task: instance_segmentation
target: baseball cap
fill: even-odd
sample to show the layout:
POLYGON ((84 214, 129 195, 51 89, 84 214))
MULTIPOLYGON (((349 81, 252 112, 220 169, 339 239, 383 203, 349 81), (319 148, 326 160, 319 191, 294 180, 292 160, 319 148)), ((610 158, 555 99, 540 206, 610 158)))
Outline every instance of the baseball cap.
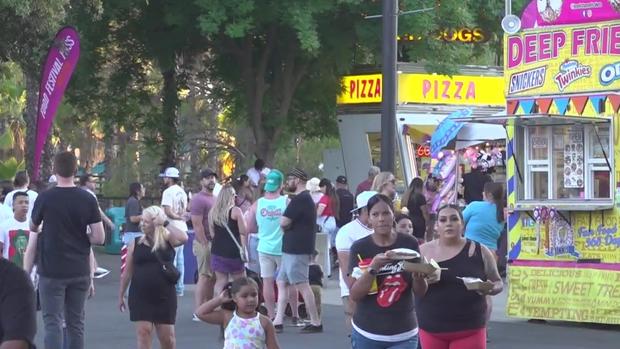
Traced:
POLYGON ((169 167, 163 172, 165 173, 160 174, 160 177, 175 178, 179 178, 179 171, 177 168, 173 167, 169 167))
POLYGON ((347 180, 346 176, 341 175, 337 177, 336 182, 342 184, 347 184, 347 180))
POLYGON ((362 208, 366 207, 369 200, 374 196, 378 194, 378 192, 374 191, 362 191, 356 198, 356 208, 350 212, 354 212, 362 208))
POLYGON ((264 188, 266 192, 274 192, 278 190, 281 186, 283 182, 284 178, 284 177, 283 173, 278 170, 274 169, 269 172, 266 177, 266 180, 264 188))
POLYGON ((287 174, 290 176, 295 177, 303 181, 308 181, 309 178, 306 172, 299 168, 295 167, 287 174))
POLYGON ((310 191, 312 193, 321 191, 319 186, 321 181, 319 178, 313 177, 306 182, 306 190, 310 191))
POLYGON ((218 176, 216 172, 211 169, 208 168, 201 171, 201 179, 208 178, 206 177, 215 176, 217 179, 218 177, 218 176))

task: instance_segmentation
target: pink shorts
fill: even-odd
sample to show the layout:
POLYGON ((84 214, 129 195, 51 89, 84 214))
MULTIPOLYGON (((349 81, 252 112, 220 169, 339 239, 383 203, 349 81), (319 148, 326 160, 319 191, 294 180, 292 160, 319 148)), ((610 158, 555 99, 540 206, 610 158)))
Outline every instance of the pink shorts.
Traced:
POLYGON ((423 349, 486 349, 486 328, 480 328, 482 329, 467 330, 465 331, 438 333, 433 333, 425 331, 421 329, 419 331, 420 339, 423 349))

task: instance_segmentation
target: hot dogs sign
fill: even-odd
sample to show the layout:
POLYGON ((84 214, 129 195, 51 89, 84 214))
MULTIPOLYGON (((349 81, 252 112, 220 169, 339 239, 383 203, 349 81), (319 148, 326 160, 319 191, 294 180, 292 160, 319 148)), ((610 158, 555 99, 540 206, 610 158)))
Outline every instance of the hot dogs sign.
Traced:
POLYGON ((505 72, 507 77, 506 96, 555 95, 562 93, 582 93, 615 90, 620 89, 620 23, 614 21, 566 27, 545 27, 527 31, 506 37, 505 72))

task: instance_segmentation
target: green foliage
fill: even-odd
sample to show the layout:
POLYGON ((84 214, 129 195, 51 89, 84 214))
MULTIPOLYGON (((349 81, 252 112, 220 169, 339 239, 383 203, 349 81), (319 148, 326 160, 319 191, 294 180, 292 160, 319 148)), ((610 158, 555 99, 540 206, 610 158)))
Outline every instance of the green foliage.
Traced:
MULTIPOLYGON (((18 171, 25 169, 25 164, 23 160, 19 162, 15 157, 11 157, 0 162, 0 180, 12 180, 18 171)), ((11 150, 14 145, 14 140, 12 130, 8 130, 0 136, 0 150, 5 151, 11 150)))
POLYGON ((296 166, 304 169, 310 176, 319 178, 323 177, 323 172, 319 169, 319 165, 323 163, 323 154, 324 150, 336 148, 340 149, 340 140, 336 137, 317 137, 313 138, 305 139, 297 146, 292 142, 288 146, 279 148, 275 155, 273 167, 285 172, 296 166))
POLYGON ((0 120, 6 120, 9 122, 22 122, 22 114, 25 107, 26 97, 26 93, 23 82, 21 70, 18 65, 12 62, 0 63, 0 120))
POLYGON ((13 133, 9 130, 8 130, 1 135, 0 136, 0 150, 6 151, 12 149, 14 145, 14 140, 13 133))
MULTIPOLYGON (((198 20, 199 28, 211 40, 213 64, 212 74, 222 79, 227 88, 220 94, 237 121, 247 123, 253 130, 256 146, 255 155, 269 159, 281 143, 295 133, 309 137, 337 134, 335 97, 341 89, 340 76, 351 72, 356 65, 379 62, 381 49, 381 21, 376 19, 364 20, 364 15, 381 14, 381 1, 329 0, 306 1, 248 0, 233 2, 222 0, 196 0, 201 11, 198 20)), ((399 32, 431 33, 450 28, 483 26, 496 34, 491 42, 478 45, 456 45, 437 40, 430 34, 422 41, 404 48, 411 61, 423 64, 429 72, 455 74, 459 64, 481 63, 487 65, 495 65, 502 34, 498 30, 503 12, 503 4, 493 0, 444 0, 430 12, 399 16, 399 32)), ((434 7, 435 2, 426 0, 402 0, 399 4, 401 12, 434 7)))
POLYGON ((25 162, 16 160, 13 156, 10 158, 0 162, 0 180, 11 180, 16 176, 17 172, 25 169, 25 162))

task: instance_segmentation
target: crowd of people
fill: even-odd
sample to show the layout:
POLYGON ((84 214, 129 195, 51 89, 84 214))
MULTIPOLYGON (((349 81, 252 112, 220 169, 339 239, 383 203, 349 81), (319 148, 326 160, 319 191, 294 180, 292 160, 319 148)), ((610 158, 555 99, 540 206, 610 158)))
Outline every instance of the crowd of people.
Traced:
MULTIPOLYGON (((447 205, 433 212, 430 207, 439 186, 435 178, 414 178, 399 198, 394 174, 372 167, 354 194, 349 191, 348 178, 339 175, 333 184, 329 179, 310 178, 304 170, 295 167, 285 174, 258 159, 250 170, 230 181, 220 180, 217 172, 208 168, 200 172, 200 190, 193 194, 182 186, 180 170, 170 166, 160 175, 165 186, 160 204, 143 208, 144 187, 140 182, 129 184, 122 238, 127 247, 117 305, 135 324, 137 349, 151 348, 153 336, 164 349, 175 348, 175 327, 178 297, 184 297, 184 247, 193 232, 192 252, 196 258, 197 276, 192 319, 221 326, 225 348, 279 348, 277 334, 296 325, 301 333, 322 333, 321 296, 324 276, 337 270, 345 319, 353 349, 380 348, 477 349, 486 347, 487 329, 492 303, 490 296, 501 292, 503 285, 497 269, 497 242, 504 228, 504 202, 502 185, 488 181, 468 189, 468 197, 480 197, 465 208, 447 205), (419 255, 413 262, 432 262, 438 265, 434 272, 411 271, 389 252, 398 248, 416 251, 419 255), (462 276, 483 279, 485 287, 470 292, 463 283, 462 276), (326 246, 317 245, 317 234, 325 234, 326 246), (318 256, 327 256, 329 263, 318 263, 318 256)), ((37 304, 43 314, 44 348, 84 348, 85 300, 94 293, 93 277, 97 266, 91 246, 104 243, 104 225, 115 227, 98 205, 91 176, 85 175, 75 184, 77 161, 71 152, 62 152, 54 158, 54 183, 38 193, 30 189, 28 175, 22 171, 14 179, 14 190, 6 195, 0 220, 0 348, 31 348, 36 326, 34 311, 37 304)))

